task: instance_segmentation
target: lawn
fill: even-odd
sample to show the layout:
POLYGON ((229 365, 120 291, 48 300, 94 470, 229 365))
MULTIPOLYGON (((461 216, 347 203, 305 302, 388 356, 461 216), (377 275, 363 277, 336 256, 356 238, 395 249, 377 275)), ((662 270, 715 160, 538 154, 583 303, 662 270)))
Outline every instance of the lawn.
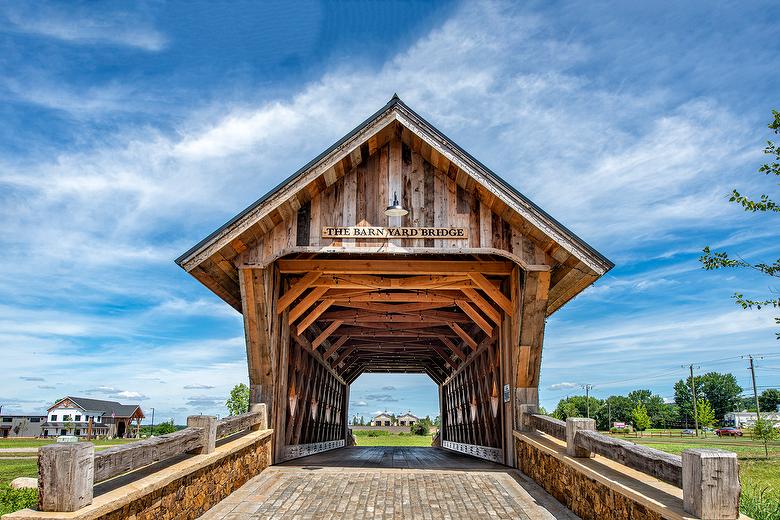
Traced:
POLYGON ((370 437, 365 435, 356 435, 356 444, 359 446, 408 446, 431 447, 432 435, 405 435, 391 434, 389 435, 383 435, 374 437, 370 437))
POLYGON ((758 520, 780 520, 780 443, 772 443, 769 448, 770 459, 764 458, 764 444, 745 438, 720 438, 713 435, 702 438, 686 438, 630 437, 626 440, 678 455, 686 448, 719 448, 737 453, 740 465, 740 477, 743 487, 741 506, 742 512, 758 520))
POLYGON ((37 477, 37 458, 30 458, 28 459, 4 459, 0 460, 0 485, 4 485, 10 484, 10 481, 18 477, 37 477))
MULTIPOLYGON (((25 448, 38 447, 56 442, 56 438, 52 438, 50 439, 0 439, 0 448, 25 448)), ((95 439, 90 441, 97 446, 101 446, 119 444, 123 444, 137 441, 139 439, 95 439)))

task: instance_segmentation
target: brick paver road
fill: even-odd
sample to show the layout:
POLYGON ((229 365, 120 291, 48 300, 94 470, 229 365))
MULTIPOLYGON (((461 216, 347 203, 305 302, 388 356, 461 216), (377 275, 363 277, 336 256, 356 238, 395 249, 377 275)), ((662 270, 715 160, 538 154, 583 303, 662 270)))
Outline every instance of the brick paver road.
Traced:
POLYGON ((211 520, 288 519, 470 519, 516 519, 520 520, 577 519, 574 515, 535 484, 513 470, 487 463, 488 469, 456 469, 386 468, 293 465, 275 466, 265 470, 207 513, 201 518, 211 520))

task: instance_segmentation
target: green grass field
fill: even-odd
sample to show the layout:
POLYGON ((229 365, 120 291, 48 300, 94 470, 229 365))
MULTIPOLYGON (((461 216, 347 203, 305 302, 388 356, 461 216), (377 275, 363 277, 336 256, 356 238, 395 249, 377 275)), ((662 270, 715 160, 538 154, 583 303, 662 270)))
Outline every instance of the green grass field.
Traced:
MULTIPOLYGON (((38 447, 56 442, 56 438, 46 439, 12 439, 0 439, 0 448, 25 448, 38 447)), ((121 444, 134 442, 138 439, 97 439, 89 441, 98 446, 121 444)))
POLYGON ((394 434, 372 437, 361 435, 356 436, 356 442, 358 446, 408 446, 431 447, 432 436, 428 435, 423 436, 419 435, 401 435, 394 434))
POLYGON ((0 485, 6 485, 10 484, 10 481, 18 477, 37 477, 37 458, 28 459, 8 459, 0 460, 0 485))

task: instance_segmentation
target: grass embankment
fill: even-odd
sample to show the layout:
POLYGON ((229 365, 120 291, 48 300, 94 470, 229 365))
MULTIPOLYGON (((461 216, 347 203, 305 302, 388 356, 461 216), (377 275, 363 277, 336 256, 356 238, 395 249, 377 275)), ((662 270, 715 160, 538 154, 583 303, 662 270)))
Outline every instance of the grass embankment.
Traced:
POLYGON ((740 478, 743 488, 741 500, 741 511, 755 520, 780 520, 780 441, 769 444, 769 459, 766 459, 763 443, 746 437, 726 437, 722 438, 709 434, 705 437, 673 437, 669 438, 651 437, 626 437, 626 440, 678 455, 684 450, 691 448, 717 448, 737 453, 740 465, 740 478))
POLYGON ((384 430, 357 430, 353 432, 356 438, 356 446, 404 446, 431 447, 432 435, 415 435, 406 433, 392 434, 384 430))

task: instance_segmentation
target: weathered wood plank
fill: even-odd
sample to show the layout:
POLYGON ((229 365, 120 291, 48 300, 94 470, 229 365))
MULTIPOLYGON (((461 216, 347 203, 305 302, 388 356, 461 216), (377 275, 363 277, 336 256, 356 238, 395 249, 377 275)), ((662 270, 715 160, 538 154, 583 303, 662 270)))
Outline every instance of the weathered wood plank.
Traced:
POLYGON ((111 448, 96 453, 94 459, 94 481, 99 482, 171 457, 196 450, 202 446, 203 442, 201 431, 193 428, 187 428, 179 431, 124 445, 111 448))
POLYGON ((549 416, 538 414, 532 414, 530 417, 530 423, 531 427, 548 434, 560 440, 566 441, 566 423, 558 419, 549 416))

